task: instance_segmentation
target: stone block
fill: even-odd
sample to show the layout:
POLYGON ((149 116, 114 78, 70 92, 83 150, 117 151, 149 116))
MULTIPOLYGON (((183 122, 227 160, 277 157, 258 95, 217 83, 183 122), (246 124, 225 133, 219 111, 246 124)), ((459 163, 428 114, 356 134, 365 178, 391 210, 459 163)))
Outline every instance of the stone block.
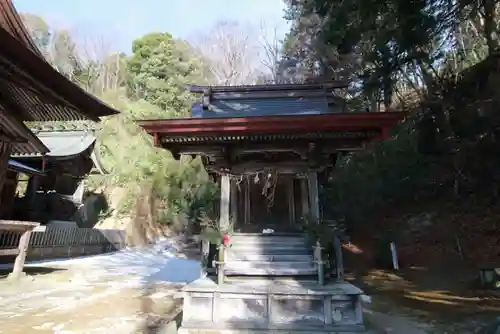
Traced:
POLYGON ((252 322, 266 322, 268 317, 267 300, 266 298, 246 298, 242 295, 241 298, 233 298, 239 296, 233 296, 225 295, 215 301, 216 309, 217 321, 229 321, 252 322))
POLYGON ((189 296, 184 298, 183 317, 183 321, 212 321, 213 307, 213 294, 195 294, 197 295, 189 296))
POLYGON ((308 323, 319 324, 325 324, 324 306, 323 299, 314 299, 310 298, 304 299, 298 299, 294 295, 284 298, 272 298, 270 322, 278 324, 308 323))

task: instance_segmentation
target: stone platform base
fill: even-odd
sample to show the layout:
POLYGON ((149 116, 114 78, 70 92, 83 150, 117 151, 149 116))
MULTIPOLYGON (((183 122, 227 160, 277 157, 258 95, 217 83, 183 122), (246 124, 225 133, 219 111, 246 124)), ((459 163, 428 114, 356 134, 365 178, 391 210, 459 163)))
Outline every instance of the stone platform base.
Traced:
MULTIPOLYGON (((191 328, 181 327, 177 332, 177 334, 266 334, 270 333, 285 334, 306 334, 310 333, 319 334, 351 334, 354 332, 352 330, 346 331, 327 331, 315 329, 315 330, 306 329, 302 330, 298 329, 294 330, 286 329, 278 329, 274 328, 264 329, 218 329, 213 327, 209 328, 209 327, 203 328, 205 327, 191 328)), ((365 334, 375 334, 375 332, 369 331, 361 330, 358 332, 365 334)))
POLYGON ((245 279, 229 281, 219 287, 211 278, 203 278, 185 287, 184 292, 184 302, 182 326, 179 333, 328 333, 341 333, 364 332, 362 308, 360 298, 362 291, 349 283, 341 282, 320 286, 316 283, 274 279, 262 280, 245 279))

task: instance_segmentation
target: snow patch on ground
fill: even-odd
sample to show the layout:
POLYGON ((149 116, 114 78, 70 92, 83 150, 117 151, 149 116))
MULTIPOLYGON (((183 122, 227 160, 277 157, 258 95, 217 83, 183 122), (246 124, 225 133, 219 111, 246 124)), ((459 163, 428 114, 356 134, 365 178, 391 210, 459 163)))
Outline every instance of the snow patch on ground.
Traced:
MULTIPOLYGON (((129 278, 122 283, 130 287, 146 283, 152 283, 161 281, 172 283, 188 283, 200 278, 200 262, 181 258, 177 255, 180 250, 179 239, 168 240, 162 239, 155 244, 145 248, 128 248, 112 253, 69 259, 59 259, 43 261, 35 261, 27 263, 25 267, 45 267, 70 269, 75 272, 72 282, 74 284, 84 284, 91 281, 93 286, 101 284, 108 285, 108 281, 117 278, 129 278)), ((3 264, 0 268, 10 268, 3 264)))
POLYGON ((118 326, 121 332, 126 333, 125 327, 132 328, 141 319, 138 315, 141 296, 145 290, 159 282, 177 286, 189 283, 199 278, 201 273, 200 262, 183 258, 179 254, 181 240, 175 239, 168 240, 164 239, 149 247, 141 248, 127 248, 113 253, 70 259, 61 259, 26 263, 26 267, 47 267, 61 270, 24 279, 17 283, 0 280, 0 320, 2 324, 0 331, 9 328, 9 333, 21 333, 41 330, 52 323, 60 327, 54 332, 93 333, 107 333, 116 332, 118 326), (68 315, 78 311, 78 318, 68 315))
MULTIPOLYGON (((83 268, 87 271, 91 271, 94 276, 101 278, 112 279, 116 277, 128 277, 125 283, 135 287, 137 284, 150 283, 161 281, 172 283, 189 283, 199 278, 201 272, 200 262, 181 258, 176 255, 180 249, 171 241, 163 240, 150 247, 141 249, 133 248, 128 248, 114 253, 106 254, 83 258, 64 261, 58 261, 54 263, 44 263, 48 265, 60 266, 61 264, 70 266, 76 268, 83 268)), ((90 276, 86 274, 86 280, 90 276)))

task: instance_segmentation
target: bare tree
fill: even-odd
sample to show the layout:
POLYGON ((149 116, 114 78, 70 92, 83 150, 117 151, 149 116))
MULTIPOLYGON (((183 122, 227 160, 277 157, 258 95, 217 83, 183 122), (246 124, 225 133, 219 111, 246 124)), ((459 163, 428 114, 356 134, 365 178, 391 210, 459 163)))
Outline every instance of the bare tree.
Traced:
POLYGON ((82 34, 77 38, 78 42, 75 52, 78 59, 78 77, 74 79, 80 82, 80 84, 91 93, 99 95, 109 90, 115 90, 124 86, 126 78, 126 58, 124 54, 118 53, 113 53, 111 39, 101 35, 94 35, 82 34))
POLYGON ((261 62, 264 67, 265 72, 263 73, 264 77, 269 78, 267 81, 271 81, 273 83, 282 83, 283 80, 280 69, 280 65, 282 58, 283 41, 278 38, 278 29, 276 25, 270 27, 265 21, 261 21, 260 28, 260 36, 259 41, 261 52, 261 62))
POLYGON ((225 85, 232 85, 255 84, 259 77, 261 66, 259 51, 259 37, 256 30, 250 25, 246 25, 231 21, 222 21, 215 24, 215 26, 206 33, 200 34, 194 37, 191 42, 194 47, 206 60, 208 64, 210 74, 216 84, 225 85))
POLYGON ((126 75, 126 58, 124 54, 112 53, 112 40, 99 35, 79 34, 77 29, 53 29, 41 18, 35 15, 23 14, 23 20, 31 36, 46 59, 54 68, 69 79, 78 83, 93 94, 101 94, 106 91, 117 89, 125 85, 126 75))

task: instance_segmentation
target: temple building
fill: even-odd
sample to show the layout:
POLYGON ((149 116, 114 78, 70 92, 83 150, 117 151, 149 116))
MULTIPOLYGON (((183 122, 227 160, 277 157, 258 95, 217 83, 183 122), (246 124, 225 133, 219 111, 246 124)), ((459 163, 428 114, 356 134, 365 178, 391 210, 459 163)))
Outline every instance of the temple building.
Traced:
MULTIPOLYGON (((7 219, 35 221, 45 223, 55 220, 62 221, 75 221, 75 214, 83 202, 85 179, 89 174, 106 174, 96 150, 96 129, 92 124, 82 123, 69 123, 57 128, 47 126, 32 130, 50 151, 44 155, 38 153, 12 154, 11 160, 39 173, 23 173, 29 177, 21 181, 26 183, 25 187, 26 191, 23 195, 12 193, 12 188, 4 189, 3 194, 6 198, 15 197, 14 204, 9 210, 4 210, 0 218, 7 219)), ((14 185, 19 182, 19 174, 15 175, 11 173, 14 185)))
POLYGON ((218 225, 219 232, 231 236, 215 247, 205 240, 202 246, 204 271, 209 275, 185 287, 184 312, 181 333, 193 333, 204 330, 216 332, 231 329, 251 331, 266 330, 277 333, 299 330, 310 333, 363 331, 364 327, 360 300, 361 290, 344 281, 341 247, 342 237, 335 225, 325 227, 332 238, 332 244, 322 245, 320 239, 306 233, 313 225, 324 224, 318 189, 330 173, 334 173, 336 163, 342 155, 365 148, 367 144, 387 137, 389 129, 403 118, 403 114, 394 112, 364 113, 352 112, 339 93, 347 85, 333 82, 321 84, 190 87, 191 92, 200 94, 200 101, 193 106, 191 117, 182 119, 146 120, 138 122, 154 139, 155 146, 170 150, 176 159, 182 155, 201 156, 205 167, 221 186, 218 225))
POLYGON ((4 232, 20 234, 17 248, 0 249, 0 256, 16 256, 13 273, 17 278, 22 272, 31 232, 39 223, 6 220, 2 218, 11 216, 18 173, 22 173, 34 177, 40 177, 44 175, 43 169, 31 167, 11 158, 11 155, 37 155, 44 157, 51 150, 25 124, 25 122, 79 121, 83 120, 99 122, 101 117, 114 115, 118 112, 86 92, 54 69, 45 59, 32 40, 11 0, 0 0, 0 215, 0 234, 4 232))
MULTIPOLYGON (((52 168, 53 160, 58 160, 61 166, 58 148, 52 146, 52 140, 42 133, 36 134, 24 124, 24 122, 83 121, 99 122, 101 117, 114 115, 118 112, 86 92, 54 69, 44 58, 30 37, 11 1, 4 0, 0 2, 0 92, 0 158, 0 213, 2 218, 12 216, 13 195, 19 172, 28 175, 33 179, 39 178, 46 174, 46 168, 52 168)), ((65 151, 62 155, 73 156, 75 152, 65 151)), ((85 155, 88 150, 84 149, 79 156, 85 155)), ((82 160, 83 166, 88 166, 89 162, 82 160)), ((56 172, 53 168, 48 174, 56 172)), ((77 151, 81 146, 75 146, 77 151)))

